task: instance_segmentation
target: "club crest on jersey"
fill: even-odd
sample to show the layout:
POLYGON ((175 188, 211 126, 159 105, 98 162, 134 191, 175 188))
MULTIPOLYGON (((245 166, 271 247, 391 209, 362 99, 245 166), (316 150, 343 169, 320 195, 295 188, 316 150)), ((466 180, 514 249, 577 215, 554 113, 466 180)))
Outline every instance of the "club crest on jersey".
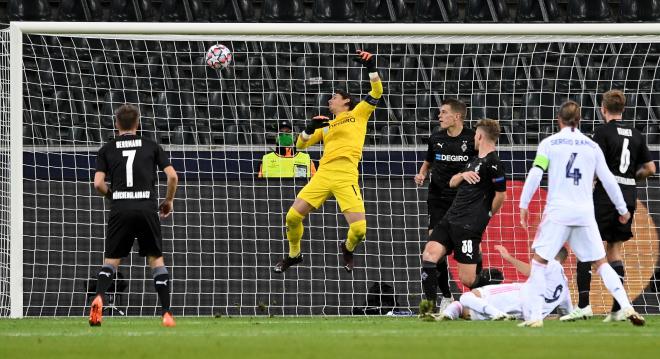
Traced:
POLYGON ((468 147, 467 144, 467 140, 464 140, 462 141, 463 143, 461 147, 461 149, 464 153, 466 151, 468 147))

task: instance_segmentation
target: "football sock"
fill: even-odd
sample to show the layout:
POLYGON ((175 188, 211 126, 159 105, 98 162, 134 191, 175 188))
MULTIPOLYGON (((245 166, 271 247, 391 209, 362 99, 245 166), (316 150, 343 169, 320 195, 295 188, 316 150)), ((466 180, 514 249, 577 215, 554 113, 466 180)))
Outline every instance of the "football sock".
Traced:
POLYGON ((443 297, 446 298, 451 298, 452 296, 450 289, 449 280, 448 263, 445 257, 438 262, 436 266, 438 273, 438 286, 443 297))
POLYGON ((454 320, 460 318, 461 314, 463 310, 463 307, 460 301, 455 301, 446 307, 446 308, 443 312, 443 314, 450 318, 454 320))
POLYGON ((364 241, 366 233, 367 226, 366 224, 366 220, 359 220, 350 224, 347 236, 346 247, 348 251, 353 252, 358 244, 363 241, 364 241))
POLYGON ((113 278, 115 271, 115 267, 108 264, 104 264, 99 272, 97 276, 98 279, 96 289, 96 293, 103 295, 109 289, 112 284, 113 278))
POLYGON ((153 269, 153 275, 154 285, 160 301, 163 313, 170 311, 170 285, 169 287, 170 277, 167 269, 164 265, 153 269))
POLYGON ((590 304, 589 294, 590 295, 591 274, 592 262, 578 262, 577 265, 577 278, 576 278, 578 294, 578 308, 584 308, 590 304))
POLYGON ((488 316, 492 318, 499 315, 504 314, 504 313, 491 305, 485 300, 477 296, 471 292, 467 292, 462 294, 460 298, 460 302, 463 306, 488 316))
POLYGON ((545 274, 546 264, 541 263, 533 259, 531 262, 531 268, 530 275, 526 283, 526 292, 524 308, 528 308, 527 317, 524 319, 528 321, 542 320, 542 308, 544 299, 545 285, 546 287, 545 274))
MULTIPOLYGON (((611 266, 618 275, 623 285, 624 282, 625 272, 625 270, 624 265, 622 261, 618 260, 619 261, 614 261, 610 262, 611 266)), ((621 308, 619 304, 615 299, 612 306, 611 312, 616 312, 620 310, 621 308)))
POLYGON ((598 268, 598 272, 602 279, 604 284, 615 299, 619 304, 621 308, 627 308, 631 306, 627 294, 619 277, 609 263, 604 263, 598 268))
POLYGON ((422 261, 422 285, 423 289, 426 299, 435 303, 437 299, 438 277, 437 268, 437 264, 433 262, 427 261, 422 261))
POLYGON ((297 210, 291 207, 286 215, 286 233, 289 244, 289 257, 293 258, 298 256, 301 252, 300 243, 303 235, 304 229, 302 222, 304 218, 297 210))

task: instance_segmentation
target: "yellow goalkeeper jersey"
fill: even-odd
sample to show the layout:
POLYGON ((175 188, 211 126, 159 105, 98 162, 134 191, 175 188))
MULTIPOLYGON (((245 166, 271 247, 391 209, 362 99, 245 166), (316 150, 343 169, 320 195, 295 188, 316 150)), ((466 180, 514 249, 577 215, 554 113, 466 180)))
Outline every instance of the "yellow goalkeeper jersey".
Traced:
POLYGON ((321 166, 339 158, 347 158, 355 168, 345 170, 352 172, 357 170, 358 163, 361 159, 363 147, 367 129, 367 122, 375 108, 378 101, 382 95, 383 89, 381 81, 371 82, 372 89, 366 97, 356 105, 354 109, 338 114, 333 120, 329 121, 329 126, 318 129, 312 135, 308 141, 303 142, 299 136, 296 146, 300 149, 304 149, 322 140, 324 145, 324 152, 319 164, 321 166))

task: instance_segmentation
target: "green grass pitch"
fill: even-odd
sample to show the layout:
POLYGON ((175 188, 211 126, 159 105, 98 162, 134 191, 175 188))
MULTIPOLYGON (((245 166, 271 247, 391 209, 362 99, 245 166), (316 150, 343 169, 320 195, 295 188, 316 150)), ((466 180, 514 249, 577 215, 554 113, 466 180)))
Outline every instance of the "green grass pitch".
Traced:
POLYGON ((228 358, 235 359, 258 358, 453 358, 535 358, 657 358, 660 341, 660 316, 648 316, 646 327, 634 327, 627 322, 613 323, 601 323, 602 317, 571 323, 561 323, 556 320, 546 320, 544 329, 517 328, 515 322, 423 322, 415 318, 379 317, 267 317, 177 318, 177 328, 160 328, 158 318, 105 318, 102 327, 89 328, 86 318, 46 318, 42 319, 0 320, 0 358, 228 358))

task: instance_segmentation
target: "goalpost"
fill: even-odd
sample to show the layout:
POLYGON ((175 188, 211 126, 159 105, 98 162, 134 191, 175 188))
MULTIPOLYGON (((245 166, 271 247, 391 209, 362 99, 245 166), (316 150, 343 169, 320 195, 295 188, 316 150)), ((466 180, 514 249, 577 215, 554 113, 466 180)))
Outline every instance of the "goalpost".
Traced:
MULTIPOLYGON (((503 127, 498 152, 507 169, 508 198, 500 214, 493 218, 482 242, 484 266, 502 269, 506 281, 525 280, 498 257, 493 246, 503 244, 519 259, 527 259, 533 234, 517 227, 517 205, 524 178, 539 140, 553 132, 556 108, 568 97, 583 105, 582 131, 590 132, 601 123, 598 95, 611 88, 623 89, 628 99, 624 120, 643 130, 657 162, 660 139, 660 24, 218 24, 14 22, 0 37, 0 317, 45 316, 84 316, 91 282, 102 262, 107 203, 95 193, 92 184, 97 149, 113 134, 113 110, 124 101, 137 104, 142 114, 141 133, 164 145, 181 179, 172 217, 163 221, 164 255, 172 277, 172 307, 176 315, 350 315, 375 302, 377 286, 402 309, 415 309, 421 297, 420 255, 427 236, 426 184, 418 189, 412 180, 424 158, 427 137, 437 128, 437 112, 441 99, 455 96, 469 104, 468 127, 483 117, 497 118, 503 127), (277 120, 288 119, 298 134, 308 118, 327 111, 327 96, 340 87, 361 98, 368 92, 368 76, 349 60, 358 47, 374 52, 384 85, 384 96, 370 121, 360 170, 367 215, 367 240, 356 252, 356 268, 351 275, 341 268, 339 245, 348 229, 334 199, 306 218, 302 246, 306 262, 282 275, 271 273, 271 267, 287 250, 283 216, 306 179, 257 179, 261 157, 273 149, 277 120), (234 64, 218 73, 204 65, 205 50, 214 43, 223 43, 234 52, 234 64)), ((640 184, 633 240, 625 244, 626 287, 639 313, 660 313, 658 226, 660 219, 660 187, 656 176, 640 184)), ((120 267, 113 304, 130 315, 154 315, 158 307, 144 260, 133 253, 120 267)), ((612 299, 594 277, 591 302, 599 313, 607 311, 612 299)), ((532 202, 532 222, 538 224, 543 193, 532 202)), ((574 259, 566 267, 574 294, 574 259)), ((315 146, 309 152, 317 165, 323 147, 315 146)), ((166 181, 157 182, 162 197, 166 181)), ((453 281, 452 291, 463 290, 453 281)))

